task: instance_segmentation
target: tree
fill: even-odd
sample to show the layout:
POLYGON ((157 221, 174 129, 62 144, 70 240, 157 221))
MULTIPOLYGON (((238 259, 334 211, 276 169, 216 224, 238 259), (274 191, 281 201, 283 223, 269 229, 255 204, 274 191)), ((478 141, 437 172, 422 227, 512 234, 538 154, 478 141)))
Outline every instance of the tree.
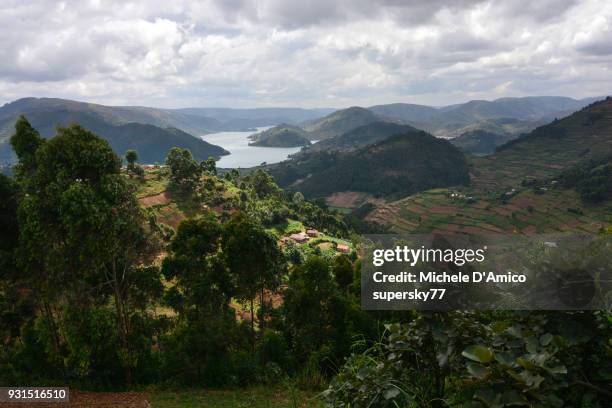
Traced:
POLYGON ((350 261, 346 255, 341 254, 335 258, 333 263, 332 270, 335 280, 339 288, 344 291, 347 291, 349 286, 353 281, 353 267, 350 261))
POLYGON ((0 279, 2 279, 3 274, 13 269, 13 252, 16 247, 18 236, 17 212, 18 204, 19 188, 16 182, 8 177, 0 174, 0 279))
POLYGON ((166 159, 166 165, 168 165, 170 169, 170 182, 172 187, 184 193, 190 193, 194 192, 200 178, 202 170, 201 166, 193 159, 191 152, 187 149, 183 149, 178 147, 174 147, 170 151, 166 159))
POLYGON ((204 160, 200 163, 200 167, 201 167, 203 173, 213 175, 217 175, 216 162, 216 160, 212 157, 207 158, 209 159, 204 160))
POLYGON ((133 174, 139 177, 144 177, 144 169, 136 164, 136 162, 138 159, 138 154, 135 150, 131 150, 126 151, 125 158, 128 163, 127 166, 127 171, 131 178, 132 174, 133 174))
POLYGON ((278 196, 281 191, 277 185, 272 177, 268 173, 261 169, 259 169, 249 176, 249 180, 252 187, 255 192, 259 198, 264 198, 271 195, 274 196, 278 196))
POLYGON ((229 307, 229 302, 234 293, 234 284, 224 263, 224 259, 220 251, 222 228, 213 213, 205 213, 196 218, 185 220, 179 226, 176 234, 170 246, 170 254, 163 262, 163 273, 167 279, 175 279, 180 290, 182 299, 180 303, 175 305, 178 310, 184 309, 180 305, 192 305, 197 308, 216 313, 229 307))
POLYGON ((131 149, 129 150, 127 150, 125 154, 125 158, 128 164, 128 167, 133 167, 136 162, 138 159, 138 154, 135 150, 131 149))
POLYGON ((299 192, 295 192, 292 198, 292 200, 293 204, 297 206, 299 208, 301 208, 304 203, 305 199, 302 193, 298 191, 299 192))
MULTIPOLYGON (((168 291, 167 300, 171 307, 179 312, 180 320, 176 333, 169 341, 171 360, 180 365, 180 375, 189 374, 200 382, 204 374, 214 372, 223 364, 223 360, 229 349, 228 341, 235 326, 235 316, 229 305, 235 290, 234 281, 225 264, 223 255, 220 250, 222 229, 214 214, 208 212, 196 218, 186 220, 181 223, 171 244, 169 256, 164 259, 162 268, 165 278, 176 282, 175 286, 168 291)), ((215 383, 215 379, 208 377, 207 382, 215 383)))
POLYGON ((139 273, 139 266, 151 254, 149 236, 144 228, 144 219, 134 194, 120 173, 120 160, 106 141, 76 124, 66 128, 58 128, 58 135, 37 147, 34 164, 29 161, 30 155, 20 156, 20 166, 33 165, 25 183, 32 194, 26 195, 20 205, 18 213, 20 228, 19 249, 21 266, 30 273, 30 279, 41 300, 42 309, 50 325, 57 360, 62 362, 59 327, 55 322, 56 316, 51 309, 52 302, 64 301, 72 308, 87 309, 110 295, 114 301, 121 348, 119 352, 125 369, 125 380, 130 383, 132 363, 129 358, 133 351, 129 343, 131 310, 129 300, 137 282, 133 277, 139 273))
POLYGON ((278 287, 282 274, 286 268, 286 264, 283 255, 274 238, 259 225, 253 222, 243 212, 236 212, 225 225, 223 233, 223 250, 227 264, 236 278, 237 288, 237 296, 241 299, 250 303, 252 344, 255 345, 254 312, 254 301, 259 293, 262 313, 259 323, 260 330, 265 326, 265 290, 273 291, 278 287))
POLYGON ((35 170, 36 166, 36 159, 35 155, 37 150, 45 141, 40 135, 38 131, 34 129, 23 115, 18 118, 15 125, 16 133, 11 137, 10 142, 19 160, 18 164, 15 167, 15 172, 17 179, 24 180, 30 177, 35 170))

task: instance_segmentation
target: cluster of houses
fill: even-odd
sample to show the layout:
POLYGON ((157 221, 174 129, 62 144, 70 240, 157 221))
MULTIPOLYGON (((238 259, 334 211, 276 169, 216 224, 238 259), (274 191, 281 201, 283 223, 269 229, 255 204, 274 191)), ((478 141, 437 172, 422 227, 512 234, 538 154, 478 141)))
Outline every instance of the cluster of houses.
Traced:
MULTIPOLYGON (((314 229, 308 229, 304 232, 294 233, 281 239, 283 243, 288 243, 286 242, 292 241, 299 244, 303 244, 307 242, 312 238, 318 237, 322 235, 318 230, 314 229)), ((343 244, 337 244, 336 248, 338 252, 349 254, 350 252, 350 246, 343 244)))

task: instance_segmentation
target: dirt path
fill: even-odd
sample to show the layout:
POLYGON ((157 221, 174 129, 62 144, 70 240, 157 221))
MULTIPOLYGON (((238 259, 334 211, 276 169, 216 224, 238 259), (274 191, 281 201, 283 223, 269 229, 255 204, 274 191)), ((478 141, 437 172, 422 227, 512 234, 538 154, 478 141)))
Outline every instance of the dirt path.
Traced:
POLYGON ((139 199, 139 201, 142 205, 146 207, 156 205, 162 205, 166 204, 170 202, 170 198, 169 197, 168 192, 164 191, 164 192, 158 194, 145 197, 139 199))
POLYGON ((0 407, 5 408, 151 408, 145 393, 132 392, 114 393, 90 392, 82 392, 70 390, 70 403, 43 403, 39 402, 35 403, 0 403, 0 407))

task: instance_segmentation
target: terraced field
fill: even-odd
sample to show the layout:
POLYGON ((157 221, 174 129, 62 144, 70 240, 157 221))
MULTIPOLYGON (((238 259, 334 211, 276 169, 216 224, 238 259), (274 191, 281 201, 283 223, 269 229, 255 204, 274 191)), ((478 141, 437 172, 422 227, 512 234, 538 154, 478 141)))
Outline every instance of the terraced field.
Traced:
POLYGON ((485 190, 493 190, 518 184, 526 177, 544 178, 552 176, 582 160, 601 157, 612 154, 612 99, 608 98, 568 117, 537 129, 526 137, 519 139, 491 156, 471 158, 472 169, 471 182, 473 187, 485 190))
POLYGON ((531 190, 520 191, 505 202, 499 199, 488 196, 479 197, 466 195, 452 190, 438 189, 421 193, 396 202, 377 207, 367 218, 370 221, 391 225, 393 232, 410 233, 435 232, 480 234, 497 233, 513 233, 530 234, 563 231, 577 231, 595 233, 612 223, 612 202, 597 206, 589 206, 582 203, 577 193, 571 190, 553 190, 538 194, 531 190))
POLYGON ((367 216, 366 220, 390 226, 393 231, 416 233, 434 231, 464 233, 513 233, 530 234, 560 231, 578 231, 595 233, 612 225, 612 201, 591 205, 584 203, 575 190, 557 188, 554 178, 564 170, 582 161, 610 157, 612 153, 612 97, 592 105, 568 117, 537 129, 528 135, 512 142, 491 156, 470 158, 471 186, 454 189, 439 189, 422 192, 392 203, 380 204, 367 216), (538 180, 538 187, 525 187, 527 180, 538 180))

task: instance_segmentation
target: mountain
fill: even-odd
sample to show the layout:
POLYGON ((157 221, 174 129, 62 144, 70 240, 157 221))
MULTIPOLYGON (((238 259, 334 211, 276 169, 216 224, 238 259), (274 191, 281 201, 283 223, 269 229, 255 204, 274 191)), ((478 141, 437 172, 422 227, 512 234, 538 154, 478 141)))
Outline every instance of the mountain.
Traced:
MULTIPOLYGON (((218 146, 210 144, 183 131, 173 127, 163 128, 147 123, 130 122, 126 120, 138 118, 137 111, 110 108, 105 106, 60 100, 20 100, 0 108, 0 163, 14 162, 15 158, 8 140, 14 129, 14 123, 18 115, 24 114, 33 126, 46 138, 53 136, 57 125, 65 126, 73 123, 77 123, 106 139, 118 155, 123 155, 127 149, 134 149, 138 151, 141 162, 145 163, 164 162, 169 149, 176 146, 190 149, 195 158, 202 160, 210 156, 218 157, 229 153, 218 146)), ((147 119, 145 114, 143 120, 147 119)))
POLYGON ((244 109, 222 108, 181 108, 172 111, 184 114, 209 118, 213 118, 220 123, 222 127, 229 129, 239 129, 277 125, 282 123, 297 124, 318 119, 333 112, 335 109, 325 108, 312 109, 292 108, 264 108, 244 109))
POLYGON ((401 103, 394 104, 373 106, 369 108, 374 113, 398 120, 418 128, 428 131, 437 136, 449 138, 456 137, 468 131, 483 130, 500 134, 504 133, 519 134, 531 131, 538 126, 557 118, 566 116, 600 98, 589 98, 578 100, 566 97, 553 97, 544 96, 540 97, 502 98, 493 101, 475 100, 464 103, 435 108, 427 106, 401 103))
POLYGON ((296 154, 297 155, 307 154, 311 152, 329 150, 352 150, 384 140, 394 135, 411 133, 420 131, 408 125, 403 125, 395 123, 376 121, 363 126, 358 127, 336 137, 326 139, 313 144, 307 148, 296 154))
POLYGON ((393 118, 399 119, 405 122, 424 122, 436 119, 439 115, 440 111, 436 108, 424 105, 401 103, 392 103, 394 104, 378 105, 367 108, 377 114, 393 118))
POLYGON ((253 146, 272 147, 294 147, 307 146, 311 144, 308 133, 296 126, 286 124, 282 124, 251 136, 253 142, 249 144, 253 146))
POLYGON ((339 110, 313 122, 306 124, 303 128, 311 134, 310 140, 322 140, 338 136, 356 128, 373 122, 385 120, 370 110, 359 107, 350 107, 350 108, 339 110))
POLYGON ((486 157, 470 157, 471 184, 466 187, 423 191, 392 202, 371 202, 353 212, 366 224, 371 223, 380 224, 394 232, 415 234, 434 230, 443 233, 464 234, 541 234, 572 231, 591 234, 597 234, 609 227, 612 211, 610 169, 612 154, 612 97, 593 103, 570 115, 538 128, 497 148, 496 152, 486 157))
MULTIPOLYGON (((74 114, 87 114, 97 116, 109 123, 116 125, 130 123, 137 123, 148 124, 163 128, 174 127, 189 133, 202 134, 223 130, 223 123, 213 118, 168 110, 154 108, 133 106, 109 106, 56 98, 23 98, 7 104, 0 108, 0 138, 6 134, 6 121, 11 119, 15 120, 21 114, 28 115, 32 112, 68 111, 74 114)), ((7 127, 12 128, 12 123, 7 127)))
POLYGON ((466 132, 457 137, 449 140, 451 143, 463 151, 467 153, 478 155, 486 155, 495 152, 497 147, 519 136, 508 133, 495 133, 480 129, 466 132))
POLYGON ((489 156, 474 159, 474 184, 484 187, 505 186, 519 183, 526 177, 544 178, 551 177, 569 167, 590 159, 596 160, 612 154, 612 98, 608 97, 604 100, 594 103, 571 115, 540 127, 530 133, 508 142, 497 148, 496 152, 489 156))
POLYGON ((502 98, 491 101, 479 100, 470 101, 466 103, 444 107, 439 110, 442 112, 452 112, 455 114, 460 114, 470 118, 481 119, 489 119, 502 117, 523 120, 533 120, 549 116, 562 112, 573 112, 583 107, 589 103, 567 97, 541 96, 533 97, 507 98, 502 98))
POLYGON ((469 179, 467 163, 463 154, 446 140, 436 138, 422 131, 409 131, 354 150, 342 151, 330 151, 326 150, 308 153, 269 167, 270 172, 281 186, 300 191, 308 197, 326 197, 339 192, 360 192, 380 196, 390 196, 401 197, 424 189, 468 183, 469 179))

